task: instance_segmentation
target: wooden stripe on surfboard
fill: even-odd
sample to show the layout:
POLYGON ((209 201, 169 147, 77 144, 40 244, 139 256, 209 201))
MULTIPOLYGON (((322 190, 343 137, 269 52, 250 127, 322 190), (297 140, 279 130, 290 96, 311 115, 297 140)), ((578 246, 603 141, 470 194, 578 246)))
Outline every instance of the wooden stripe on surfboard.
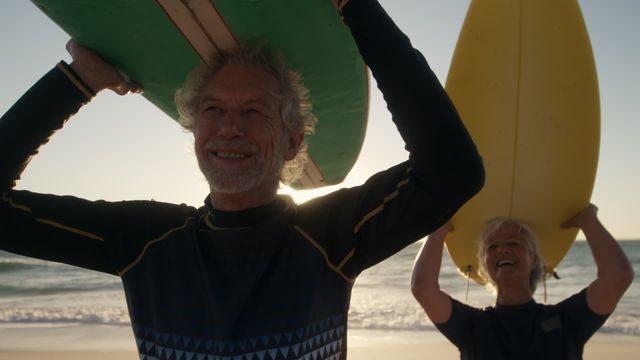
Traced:
POLYGON ((309 153, 305 151, 302 156, 306 157, 305 158, 305 163, 302 176, 297 182, 303 189, 311 189, 320 187, 326 185, 325 180, 319 168, 309 153))
POLYGON ((238 42, 220 14, 210 0, 155 0, 164 11, 178 29, 204 62, 208 64, 211 56, 220 50, 227 49, 237 46, 238 42))
MULTIPOLYGON (((238 45, 238 41, 211 0, 156 0, 157 4, 161 7, 172 22, 204 62, 210 65, 211 56, 222 50, 231 48, 238 45)), ((306 160, 302 176, 298 181, 302 188, 312 188, 324 186, 325 180, 319 168, 308 152, 303 153, 306 160)))

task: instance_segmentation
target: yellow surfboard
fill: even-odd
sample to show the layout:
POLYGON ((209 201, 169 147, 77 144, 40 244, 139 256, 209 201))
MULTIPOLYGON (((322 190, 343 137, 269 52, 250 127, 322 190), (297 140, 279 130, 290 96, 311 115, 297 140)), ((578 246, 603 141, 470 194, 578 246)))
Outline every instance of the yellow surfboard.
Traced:
POLYGON ((559 225, 589 204, 595 177, 599 147, 599 99, 597 79, 593 55, 585 24, 577 0, 472 0, 459 37, 446 83, 446 88, 483 156, 487 174, 485 188, 455 215, 452 221, 455 229, 446 239, 447 248, 458 269, 478 281, 475 239, 479 238, 487 222, 495 217, 506 216, 522 220, 538 234, 540 249, 545 261, 547 273, 552 273, 571 246, 577 234, 577 229, 561 229, 559 225))

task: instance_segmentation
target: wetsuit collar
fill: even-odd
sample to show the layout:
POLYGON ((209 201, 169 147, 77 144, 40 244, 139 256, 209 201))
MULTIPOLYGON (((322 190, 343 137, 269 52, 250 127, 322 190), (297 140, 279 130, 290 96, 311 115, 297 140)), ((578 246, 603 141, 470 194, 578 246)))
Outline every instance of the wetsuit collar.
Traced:
POLYGON ((279 196, 272 201, 264 205, 253 208, 246 209, 238 211, 226 211, 213 208, 210 201, 209 196, 205 200, 205 206, 208 211, 208 218, 210 223, 216 227, 223 228, 234 228, 249 227, 261 222, 265 219, 280 211, 288 206, 289 201, 287 201, 288 197, 283 196, 279 196))

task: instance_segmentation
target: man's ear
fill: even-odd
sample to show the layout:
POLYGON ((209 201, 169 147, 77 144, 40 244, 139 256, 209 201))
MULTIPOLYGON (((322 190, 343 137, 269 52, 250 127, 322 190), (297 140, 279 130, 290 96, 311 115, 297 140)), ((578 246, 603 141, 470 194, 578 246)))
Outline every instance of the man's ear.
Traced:
POLYGON ((294 159, 297 155, 304 139, 304 133, 295 133, 289 135, 286 152, 285 153, 285 161, 289 161, 294 159))

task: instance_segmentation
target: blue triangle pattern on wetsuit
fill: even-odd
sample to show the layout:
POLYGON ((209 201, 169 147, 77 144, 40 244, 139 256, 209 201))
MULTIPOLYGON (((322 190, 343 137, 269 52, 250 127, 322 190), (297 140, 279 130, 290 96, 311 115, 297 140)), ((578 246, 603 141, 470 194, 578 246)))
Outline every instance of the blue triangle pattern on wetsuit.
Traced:
POLYGON ((302 328, 298 328, 290 331, 264 335, 236 341, 228 341, 190 337, 182 335, 162 333, 156 329, 138 324, 134 324, 135 339, 141 359, 150 360, 207 360, 211 359, 230 360, 282 360, 299 359, 322 360, 337 360, 341 358, 344 341, 345 331, 343 316, 337 315, 319 321, 302 328))

